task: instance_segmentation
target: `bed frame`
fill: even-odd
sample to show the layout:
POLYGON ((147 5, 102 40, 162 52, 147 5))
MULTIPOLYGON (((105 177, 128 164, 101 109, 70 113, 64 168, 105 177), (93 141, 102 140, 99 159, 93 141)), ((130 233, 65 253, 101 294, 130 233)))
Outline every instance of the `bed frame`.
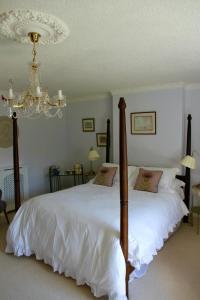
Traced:
MULTIPOLYGON (((190 172, 191 172, 190 168, 187 168, 186 166, 185 175, 177 175, 176 177, 181 180, 185 182, 185 197, 184 201, 188 209, 190 208, 190 190, 191 176, 190 172)), ((192 119, 191 114, 188 114, 187 121, 188 121, 187 128, 186 149, 186 155, 191 155, 191 121, 192 119)), ((188 222, 188 216, 185 216, 184 218, 184 222, 188 222)))
POLYGON ((107 119, 107 135, 106 150, 106 161, 107 163, 110 162, 110 119, 107 119))
MULTIPOLYGON (((15 112, 14 112, 12 116, 13 124, 13 161, 14 179, 14 187, 15 205, 15 209, 14 211, 17 211, 21 205, 20 190, 20 176, 19 165, 19 161, 18 142, 18 133, 17 116, 15 112)), ((12 211, 8 211, 11 212, 13 212, 12 211)))
MULTIPOLYGON (((119 149, 120 181, 120 241, 125 260, 126 266, 126 294, 128 298, 128 285, 129 275, 134 269, 130 264, 128 260, 128 172, 127 149, 126 126, 126 117, 125 113, 126 105, 124 98, 120 98, 119 105, 118 104, 119 110, 119 149)), ((184 202, 189 209, 190 201, 190 169, 186 168, 185 175, 176 177, 180 179, 186 183, 185 188, 185 198, 184 202)), ((191 155, 191 115, 188 115, 187 143, 186 152, 187 155, 191 155)), ((187 218, 184 220, 187 221, 187 218)))
MULTIPOLYGON (((126 108, 126 104, 124 98, 120 98, 119 105, 119 154, 120 176, 120 242, 123 253, 125 259, 126 267, 126 293, 128 298, 128 285, 129 275, 134 269, 130 264, 128 260, 128 171, 127 148, 126 123, 126 116, 125 112, 126 108)), ((21 206, 20 196, 19 166, 18 143, 18 139, 17 118, 16 113, 13 113, 12 119, 13 121, 13 154, 14 170, 15 192, 15 211, 21 206)), ((186 183, 185 188, 185 198, 184 202, 189 209, 190 203, 190 169, 186 167, 185 175, 178 175, 177 178, 181 179, 186 183)), ((186 148, 186 154, 191 156, 191 115, 188 115, 187 141, 186 148)), ((106 162, 110 162, 110 121, 108 118, 107 123, 107 135, 106 158, 106 162)), ((188 217, 183 220, 188 221, 188 217)))
MULTIPOLYGON (((15 208, 12 210, 6 212, 9 213, 16 212, 19 208, 21 206, 20 189, 20 174, 19 161, 18 142, 18 133, 17 116, 15 111, 12 116, 13 124, 13 162, 14 180, 14 192, 15 208)), ((6 101, 8 99, 2 95, 1 94, 1 99, 2 101, 6 101)))
MULTIPOLYGON (((12 116, 13 126, 13 162, 14 180, 14 192, 15 208, 12 210, 6 212, 9 213, 16 212, 19 208, 21 206, 20 189, 20 174, 19 161, 18 142, 18 133, 17 116, 15 111, 12 116)), ((6 101, 8 99, 2 95, 1 94, 1 99, 2 101, 6 101)))

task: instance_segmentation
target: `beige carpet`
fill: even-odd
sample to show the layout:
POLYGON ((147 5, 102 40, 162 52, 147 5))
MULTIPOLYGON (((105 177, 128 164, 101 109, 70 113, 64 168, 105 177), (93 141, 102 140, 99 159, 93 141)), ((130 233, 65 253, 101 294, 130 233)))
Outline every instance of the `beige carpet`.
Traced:
MULTIPOLYGON (((200 236, 196 235, 196 230, 189 225, 183 224, 175 235, 170 238, 163 249, 150 265, 147 274, 141 279, 135 280, 130 286, 130 300, 200 300, 200 236)), ((89 288, 85 286, 77 287, 73 280, 52 272, 51 268, 43 263, 37 261, 33 258, 17 258, 12 255, 6 255, 3 251, 5 244, 5 235, 7 227, 3 215, 0 218, 0 300, 91 300, 97 299, 92 296, 89 288)), ((107 299, 103 297, 98 299, 107 299)))

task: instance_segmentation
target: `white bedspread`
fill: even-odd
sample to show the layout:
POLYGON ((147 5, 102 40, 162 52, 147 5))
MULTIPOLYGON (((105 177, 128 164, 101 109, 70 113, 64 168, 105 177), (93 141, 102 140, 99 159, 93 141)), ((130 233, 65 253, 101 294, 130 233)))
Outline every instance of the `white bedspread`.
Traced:
MULTIPOLYGON (((120 210, 119 191, 118 187, 109 188, 88 183, 80 186, 50 194, 35 197, 23 204, 17 213, 7 232, 7 243, 6 252, 13 253, 18 256, 35 254, 37 259, 41 259, 52 266, 54 270, 76 279, 78 285, 87 283, 95 296, 109 295, 109 299, 125 299, 125 263, 119 240, 119 222, 120 210)), ((138 269, 144 264, 148 264, 152 261, 153 257, 162 246, 169 233, 188 211, 186 207, 178 194, 164 193, 156 194, 131 190, 129 190, 129 262, 138 269)))

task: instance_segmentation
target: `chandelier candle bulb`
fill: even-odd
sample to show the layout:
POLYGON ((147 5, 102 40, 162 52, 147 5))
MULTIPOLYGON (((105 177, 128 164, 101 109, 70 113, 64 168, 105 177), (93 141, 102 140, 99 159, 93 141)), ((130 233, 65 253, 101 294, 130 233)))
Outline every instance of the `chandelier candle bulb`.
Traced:
POLYGON ((39 86, 37 86, 36 91, 36 96, 39 97, 41 96, 41 91, 39 86))
POLYGON ((62 90, 58 90, 58 99, 60 100, 64 99, 63 98, 62 90))
POLYGON ((9 99, 13 99, 14 97, 13 93, 13 89, 11 87, 9 90, 9 99))

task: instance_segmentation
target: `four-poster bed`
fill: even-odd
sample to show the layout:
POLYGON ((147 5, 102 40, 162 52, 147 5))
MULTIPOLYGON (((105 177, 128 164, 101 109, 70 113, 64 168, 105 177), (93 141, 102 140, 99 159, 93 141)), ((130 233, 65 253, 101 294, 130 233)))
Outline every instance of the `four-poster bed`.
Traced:
MULTIPOLYGON (((128 173, 126 131, 125 100, 121 98, 119 104, 119 116, 120 120, 119 141, 120 163, 119 167, 120 173, 120 185, 111 188, 100 186, 90 183, 62 191, 33 198, 24 204, 18 211, 8 231, 6 252, 19 256, 35 254, 37 259, 41 259, 53 266, 54 270, 76 279, 78 284, 88 283, 96 297, 109 294, 109 299, 125 299, 125 293, 128 297, 128 285, 129 275, 135 268, 139 269, 141 265, 150 263, 153 257, 162 246, 164 240, 182 218, 188 212, 179 196, 175 194, 161 193, 156 194, 131 190, 128 191, 128 173), (145 250, 139 242, 142 236, 149 245, 145 250), (139 215, 137 208, 144 213, 139 215), (160 228, 161 220, 165 227, 160 228), (148 227, 150 220, 152 228, 148 227), (128 206, 128 193, 129 195, 129 209, 128 206), (149 204, 152 209, 149 212, 149 204), (131 218, 127 218, 131 213, 131 218), (167 214, 163 213, 167 210, 167 214)), ((108 119, 107 124, 107 141, 106 161, 109 162, 110 132, 110 123, 108 119)), ((189 179, 189 173, 179 178, 185 181, 187 186, 189 179)), ((191 142, 191 129, 189 125, 190 144, 191 142)))

